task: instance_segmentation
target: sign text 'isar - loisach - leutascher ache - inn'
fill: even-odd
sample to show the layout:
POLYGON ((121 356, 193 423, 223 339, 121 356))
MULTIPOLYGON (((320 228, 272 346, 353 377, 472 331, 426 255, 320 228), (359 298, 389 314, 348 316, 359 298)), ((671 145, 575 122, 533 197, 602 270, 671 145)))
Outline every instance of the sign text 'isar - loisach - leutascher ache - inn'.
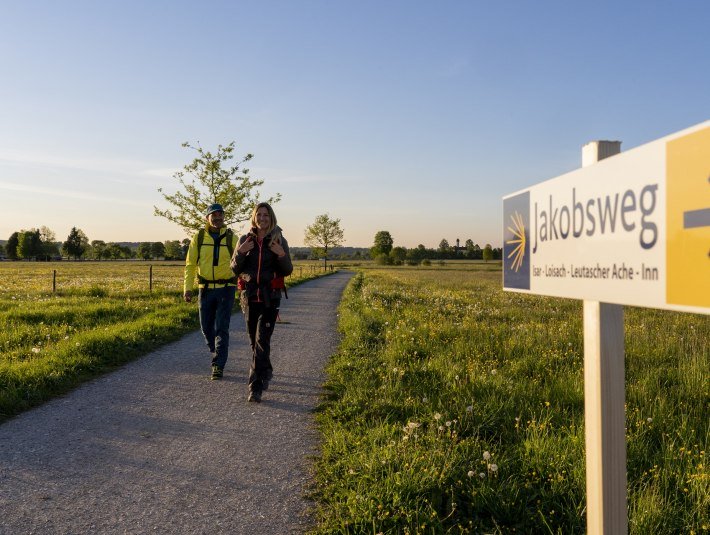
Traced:
POLYGON ((707 313, 710 308, 710 120, 695 126, 504 197, 504 289, 508 290, 621 304, 693 312, 707 313))

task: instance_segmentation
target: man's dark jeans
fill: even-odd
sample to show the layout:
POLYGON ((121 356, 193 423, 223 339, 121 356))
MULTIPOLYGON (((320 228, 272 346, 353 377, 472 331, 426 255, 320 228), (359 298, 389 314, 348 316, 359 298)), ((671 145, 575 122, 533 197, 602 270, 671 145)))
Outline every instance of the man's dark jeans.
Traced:
POLYGON ((229 286, 220 288, 200 289, 199 294, 199 312, 201 329, 210 352, 215 353, 211 363, 224 369, 228 356, 230 318, 235 298, 236 287, 229 286))
POLYGON ((271 299, 269 308, 262 302, 250 302, 244 312, 253 355, 250 368, 249 383, 249 391, 261 392, 263 388, 262 380, 270 380, 272 373, 272 366, 270 360, 270 341, 279 311, 280 299, 271 299))

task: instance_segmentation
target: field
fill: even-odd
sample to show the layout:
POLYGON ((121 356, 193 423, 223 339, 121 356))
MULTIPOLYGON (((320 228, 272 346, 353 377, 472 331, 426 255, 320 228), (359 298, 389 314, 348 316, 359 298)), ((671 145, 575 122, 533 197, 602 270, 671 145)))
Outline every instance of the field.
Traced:
MULTIPOLYGON (((346 291, 340 310, 341 347, 328 367, 327 397, 319 410, 318 420, 323 443, 313 495, 317 502, 318 533, 585 533, 585 485, 582 304, 578 301, 501 292, 500 266, 449 263, 426 268, 361 269, 346 291)), ((710 477, 706 456, 709 435, 710 317, 625 307, 627 454, 630 534, 707 533, 710 528, 710 477)))
MULTIPOLYGON (((182 300, 183 263, 154 263, 152 293, 150 289, 150 264, 142 262, 60 262, 56 263, 0 262, 0 422, 24 410, 65 392, 81 383, 178 338, 188 332, 199 328, 196 303, 188 304, 182 300), (56 270, 56 292, 53 292, 53 278, 56 270)), ((294 276, 287 278, 287 285, 293 285, 318 275, 312 263, 295 264, 294 276)))

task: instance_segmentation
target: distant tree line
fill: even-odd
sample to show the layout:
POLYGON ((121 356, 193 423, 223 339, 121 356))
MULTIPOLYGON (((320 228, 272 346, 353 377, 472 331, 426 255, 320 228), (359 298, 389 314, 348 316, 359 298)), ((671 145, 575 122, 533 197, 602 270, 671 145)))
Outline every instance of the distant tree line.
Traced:
POLYGON ((4 247, 0 245, 0 256, 12 260, 25 260, 44 261, 68 259, 80 260, 123 260, 134 259, 155 260, 159 259, 172 260, 184 260, 189 246, 189 240, 173 240, 162 242, 140 242, 136 248, 132 248, 124 244, 99 240, 90 241, 84 232, 74 226, 64 242, 57 242, 55 233, 46 227, 40 227, 40 229, 21 230, 12 233, 4 247))
POLYGON ((482 248, 471 239, 467 239, 464 246, 458 246, 458 241, 456 246, 451 246, 446 239, 442 239, 437 249, 428 248, 421 244, 414 248, 407 248, 399 246, 394 246, 394 241, 389 231, 378 231, 375 236, 373 245, 370 249, 370 257, 380 264, 399 265, 405 264, 416 265, 434 260, 457 259, 484 260, 482 261, 498 260, 502 259, 502 248, 493 248, 489 243, 482 248))

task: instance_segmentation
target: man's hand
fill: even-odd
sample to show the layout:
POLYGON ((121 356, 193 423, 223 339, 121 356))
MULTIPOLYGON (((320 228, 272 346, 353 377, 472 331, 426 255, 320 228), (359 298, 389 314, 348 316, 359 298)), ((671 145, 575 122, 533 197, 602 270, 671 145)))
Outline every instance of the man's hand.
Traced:
POLYGON ((192 291, 189 290, 184 292, 184 300, 189 303, 190 302, 192 301, 192 291))

